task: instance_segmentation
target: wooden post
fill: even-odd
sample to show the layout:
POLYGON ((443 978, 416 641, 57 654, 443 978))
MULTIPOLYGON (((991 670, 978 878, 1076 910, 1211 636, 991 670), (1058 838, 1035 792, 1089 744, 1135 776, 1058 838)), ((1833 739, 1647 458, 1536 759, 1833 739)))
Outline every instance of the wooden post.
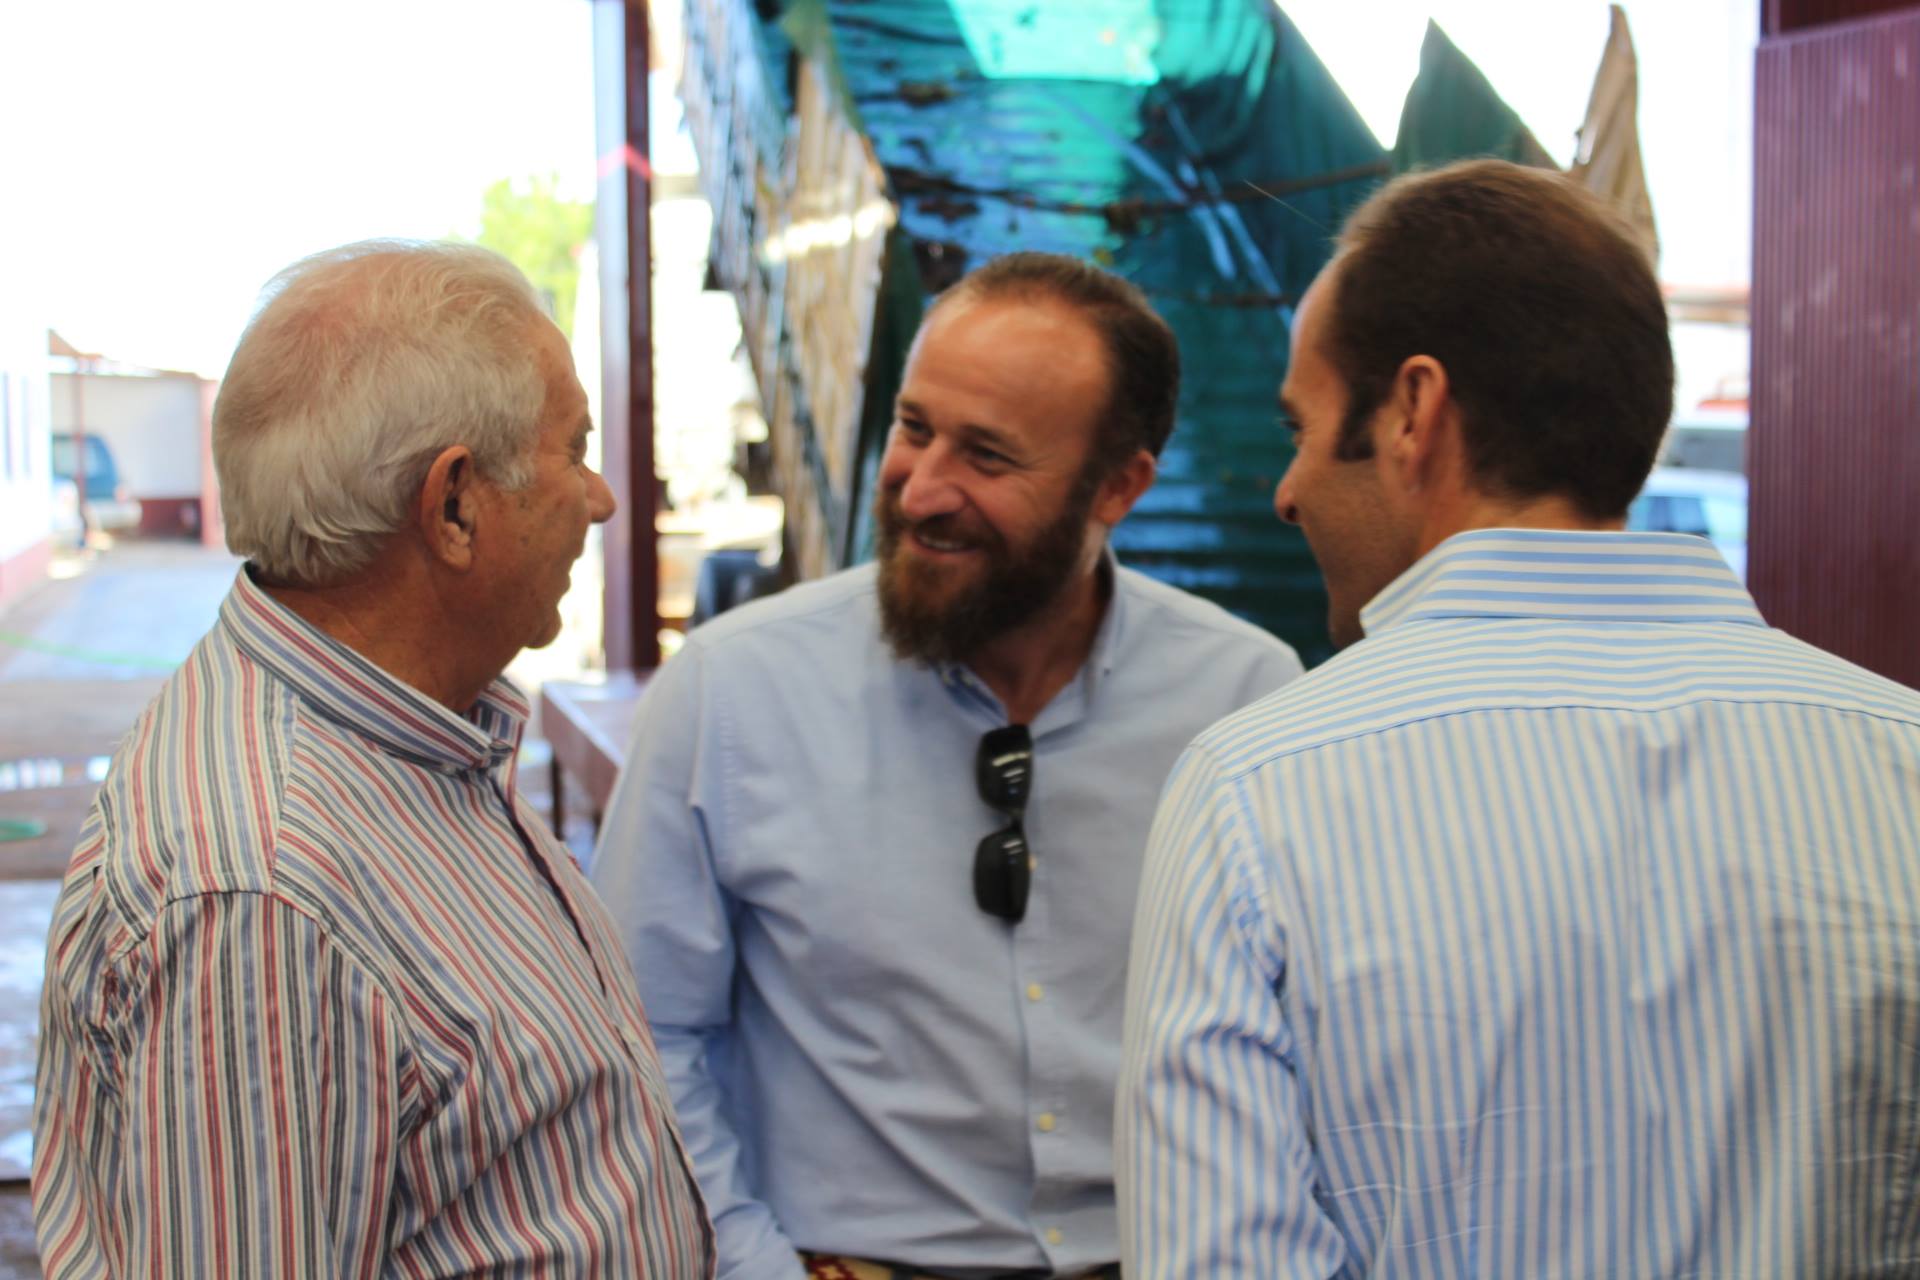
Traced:
POLYGON ((603 466, 621 508, 604 530, 604 646, 608 671, 646 670, 659 662, 658 569, 655 527, 657 484, 655 477, 653 367, 651 333, 650 169, 648 104, 649 32, 645 0, 594 0, 594 91, 599 173, 595 225, 600 270, 603 466))

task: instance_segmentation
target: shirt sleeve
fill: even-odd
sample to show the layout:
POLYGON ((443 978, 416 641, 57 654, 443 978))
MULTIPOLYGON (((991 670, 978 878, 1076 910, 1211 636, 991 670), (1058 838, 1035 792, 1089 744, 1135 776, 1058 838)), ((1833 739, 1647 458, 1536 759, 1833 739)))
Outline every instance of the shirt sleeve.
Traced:
POLYGON ((724 774, 717 723, 704 686, 704 653, 692 643, 660 669, 643 698, 626 762, 604 818, 590 876, 627 949, 695 1173, 714 1223, 719 1280, 801 1280, 805 1272, 770 1207, 757 1198, 744 1169, 742 1134, 712 1065, 731 1042, 734 973, 733 904, 716 869, 709 835, 718 817, 705 802, 706 793, 724 774))
POLYGON ((1223 1276, 1318 1278, 1338 1274, 1346 1259, 1342 1238, 1317 1201, 1313 1153, 1304 1115, 1294 1036, 1279 1001, 1286 975, 1285 956, 1265 941, 1278 932, 1254 927, 1274 906, 1253 871, 1247 816, 1216 760, 1198 745, 1184 756, 1169 779, 1150 837, 1133 936, 1125 1020, 1125 1051, 1116 1104, 1116 1175, 1124 1271, 1156 1280, 1208 1280, 1223 1276))
POLYGON ((110 980, 75 989, 51 973, 46 998, 36 1108, 35 1214, 44 1269, 51 1279, 79 1275, 373 1277, 385 1267, 398 1142, 400 1036, 387 996, 301 912, 262 893, 243 892, 192 897, 163 909, 147 942, 105 970, 110 980))

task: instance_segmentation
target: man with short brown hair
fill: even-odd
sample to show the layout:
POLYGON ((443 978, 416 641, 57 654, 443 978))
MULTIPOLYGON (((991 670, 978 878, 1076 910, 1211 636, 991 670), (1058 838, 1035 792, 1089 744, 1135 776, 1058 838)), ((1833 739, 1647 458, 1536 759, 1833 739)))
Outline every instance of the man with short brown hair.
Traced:
POLYGON ((1278 514, 1302 527, 1328 582, 1335 659, 1198 737, 1169 780, 1154 826, 1136 924, 1117 1115, 1122 1236, 1128 1273, 1160 1280, 1247 1276, 1819 1276, 1911 1273, 1917 1259, 1916 1118, 1920 1063, 1920 696, 1767 628, 1742 585, 1704 538, 1623 531, 1671 409, 1672 362, 1659 286, 1623 226, 1560 176, 1487 160, 1397 179, 1359 210, 1299 309, 1282 395, 1297 451, 1274 497, 1278 514))
POLYGON ((910 352, 878 481, 879 560, 729 613, 699 629, 653 679, 592 873, 623 927, 716 1224, 724 1278, 1022 1274, 1076 1276, 1109 1271, 1117 1258, 1110 1140, 1128 921, 1153 798, 1178 751, 1200 726, 1297 675, 1299 663, 1282 643, 1214 607, 1117 565, 1106 537, 1155 478, 1155 458, 1173 425, 1179 362, 1172 334, 1131 285, 1075 260, 1025 253, 987 265, 935 303, 910 352))

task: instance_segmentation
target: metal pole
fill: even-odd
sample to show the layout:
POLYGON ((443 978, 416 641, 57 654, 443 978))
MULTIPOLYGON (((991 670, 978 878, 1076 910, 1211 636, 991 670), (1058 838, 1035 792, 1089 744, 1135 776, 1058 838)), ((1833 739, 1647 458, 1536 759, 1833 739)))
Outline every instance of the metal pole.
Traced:
POLYGON ((81 528, 80 541, 82 549, 87 545, 90 529, 87 507, 87 440, 84 409, 84 384, 91 362, 84 356, 75 359, 75 369, 73 385, 74 423, 71 435, 74 449, 74 479, 77 490, 77 504, 81 528))
POLYGON ((628 474, 632 590, 630 612, 635 668, 649 669, 659 664, 659 576, 656 523, 658 488, 655 457, 655 412, 651 304, 651 187, 649 95, 650 39, 648 0, 627 0, 626 113, 630 162, 627 166, 627 229, 629 248, 629 341, 631 356, 628 474))

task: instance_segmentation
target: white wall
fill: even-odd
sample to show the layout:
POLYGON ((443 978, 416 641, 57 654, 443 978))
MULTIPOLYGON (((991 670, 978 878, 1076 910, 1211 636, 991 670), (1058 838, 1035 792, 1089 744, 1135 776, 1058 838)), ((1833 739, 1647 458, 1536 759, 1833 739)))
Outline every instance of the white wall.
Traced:
POLYGON ((198 377, 172 374, 148 375, 55 373, 52 380, 54 430, 73 431, 79 413, 84 415, 86 433, 100 436, 111 449, 123 484, 132 498, 191 498, 201 494, 201 381, 198 377))
POLYGON ((7 309, 4 293, 0 291, 0 563, 33 549, 49 537, 51 513, 51 472, 49 434, 49 384, 45 327, 7 309))

